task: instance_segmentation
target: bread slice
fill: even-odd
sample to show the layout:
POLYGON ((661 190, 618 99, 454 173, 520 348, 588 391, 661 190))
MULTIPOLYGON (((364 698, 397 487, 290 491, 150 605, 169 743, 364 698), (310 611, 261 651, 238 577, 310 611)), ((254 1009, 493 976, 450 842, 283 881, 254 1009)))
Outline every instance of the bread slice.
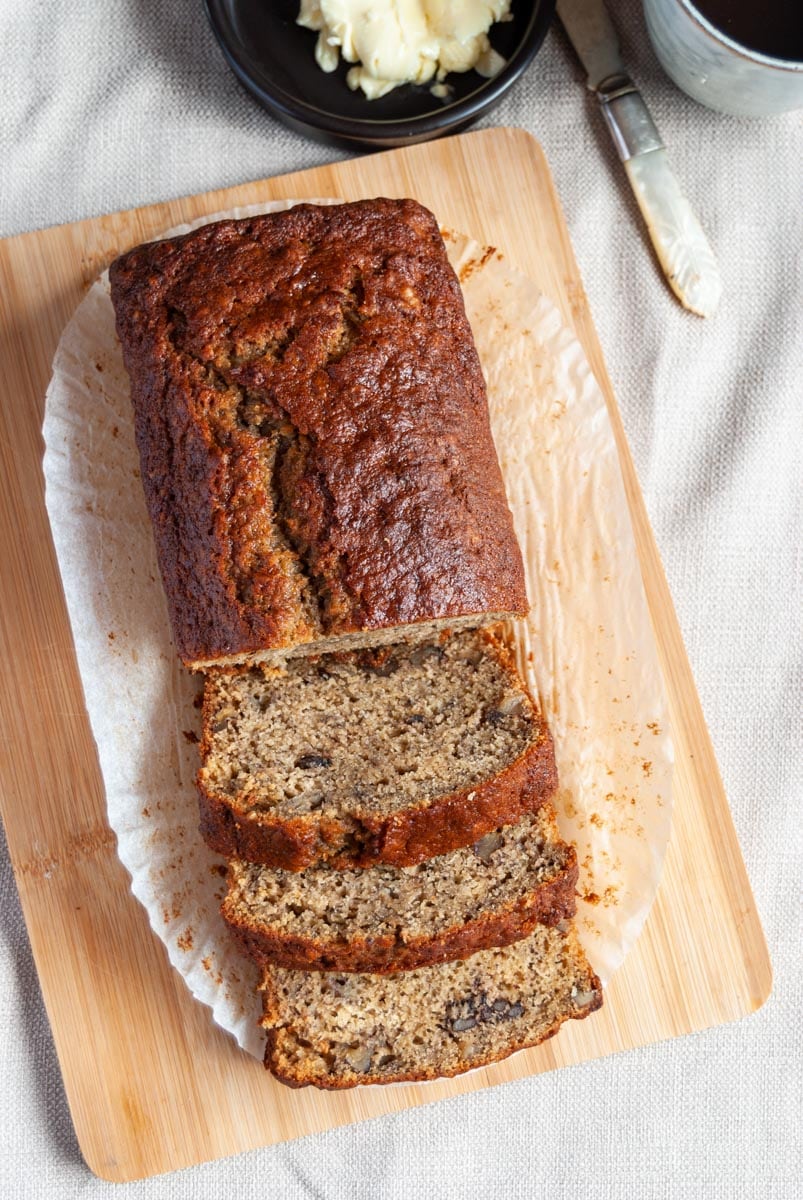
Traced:
POLYGON ((553 925, 575 914, 576 851, 560 839, 552 807, 548 804, 519 823, 485 835, 479 842, 411 867, 378 866, 339 872, 323 866, 295 874, 237 860, 229 863, 229 890, 221 911, 246 953, 258 962, 291 968, 361 972, 392 972, 455 959, 488 947, 505 945, 524 937, 539 923, 553 925))
POLYGON ((500 826, 516 822, 552 796, 557 780, 551 737, 502 641, 482 630, 445 635, 436 643, 289 661, 284 668, 208 674, 205 687, 200 772, 201 829, 209 845, 222 854, 293 871, 324 863, 341 868, 386 863, 404 867, 470 844, 500 826))
POLYGON ((306 972, 268 966, 263 973, 263 1025, 267 1031, 265 1065, 278 1079, 293 1086, 313 1085, 328 1089, 348 1088, 361 1084, 426 1080, 460 1073, 502 1059, 520 1049, 536 1045, 557 1032, 564 1020, 586 1016, 602 1005, 601 984, 588 963, 571 924, 565 929, 540 926, 527 938, 508 947, 483 950, 466 959, 390 975, 306 972))

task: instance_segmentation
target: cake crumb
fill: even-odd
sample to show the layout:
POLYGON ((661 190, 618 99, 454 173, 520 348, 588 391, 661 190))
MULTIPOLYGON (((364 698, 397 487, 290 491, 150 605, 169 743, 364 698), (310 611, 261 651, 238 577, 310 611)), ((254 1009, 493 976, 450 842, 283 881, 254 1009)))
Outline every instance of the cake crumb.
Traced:
POLYGON ((180 949, 186 952, 191 950, 193 947, 193 931, 189 926, 177 939, 177 944, 180 949))

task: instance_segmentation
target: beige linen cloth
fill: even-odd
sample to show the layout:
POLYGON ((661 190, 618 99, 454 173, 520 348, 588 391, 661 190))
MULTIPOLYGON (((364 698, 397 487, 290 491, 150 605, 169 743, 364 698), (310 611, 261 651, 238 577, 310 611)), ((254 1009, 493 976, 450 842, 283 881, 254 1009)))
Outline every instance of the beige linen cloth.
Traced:
MULTIPOLYGON (((584 1200, 797 1197, 803 1172, 802 898, 803 826, 803 503, 803 113, 758 123, 720 117, 694 104, 663 77, 648 43, 640 4, 627 0, 612 6, 628 64, 641 85, 681 179, 718 253, 726 289, 720 314, 707 324, 682 312, 661 281, 609 140, 563 35, 554 29, 525 79, 485 123, 520 125, 540 138, 553 169, 676 605, 774 962, 775 992, 761 1012, 734 1025, 154 1180, 119 1187, 95 1180, 83 1164, 73 1133, 4 842, 0 854, 0 1195, 11 1200, 103 1195, 178 1200, 226 1196, 360 1200, 378 1197, 584 1200)), ((240 90, 208 32, 199 0, 86 0, 85 4, 5 0, 0 8, 2 59, 0 236, 321 163, 342 154, 292 134, 266 116, 240 90)))

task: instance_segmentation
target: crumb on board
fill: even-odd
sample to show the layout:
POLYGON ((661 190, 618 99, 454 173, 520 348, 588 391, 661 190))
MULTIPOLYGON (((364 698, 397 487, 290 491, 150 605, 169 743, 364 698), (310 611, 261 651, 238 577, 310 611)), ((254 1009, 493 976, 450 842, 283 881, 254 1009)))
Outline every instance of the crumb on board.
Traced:
POLYGON ((617 893, 618 889, 616 885, 611 885, 606 888, 602 894, 595 891, 579 892, 578 897, 593 906, 602 905, 607 907, 618 903, 617 893))
POLYGON ((486 247, 480 257, 475 256, 470 258, 461 266, 459 273, 459 279, 461 284, 465 283, 476 271, 481 270, 496 253, 496 247, 486 247))
POLYGON ((177 946, 183 951, 188 952, 193 948, 194 936, 193 931, 191 927, 187 927, 177 939, 177 946))

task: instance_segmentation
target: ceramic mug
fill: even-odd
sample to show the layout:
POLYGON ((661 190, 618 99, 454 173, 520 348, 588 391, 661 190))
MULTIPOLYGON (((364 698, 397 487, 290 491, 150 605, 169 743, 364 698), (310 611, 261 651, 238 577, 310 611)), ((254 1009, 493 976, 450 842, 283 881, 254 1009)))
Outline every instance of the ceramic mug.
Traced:
POLYGON ((689 0, 644 0, 645 17, 651 41, 665 71, 682 90, 699 102, 718 111, 739 116, 758 117, 777 114, 803 107, 803 61, 771 57, 739 44, 708 21, 689 0))

